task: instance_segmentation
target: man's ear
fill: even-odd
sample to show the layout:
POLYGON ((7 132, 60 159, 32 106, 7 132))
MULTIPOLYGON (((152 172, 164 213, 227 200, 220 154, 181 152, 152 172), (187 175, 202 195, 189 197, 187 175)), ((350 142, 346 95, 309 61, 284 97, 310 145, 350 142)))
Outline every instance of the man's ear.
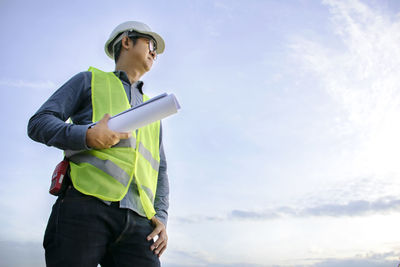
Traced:
POLYGON ((129 44, 130 40, 128 36, 124 36, 121 41, 121 46, 126 49, 130 48, 129 47, 129 44))

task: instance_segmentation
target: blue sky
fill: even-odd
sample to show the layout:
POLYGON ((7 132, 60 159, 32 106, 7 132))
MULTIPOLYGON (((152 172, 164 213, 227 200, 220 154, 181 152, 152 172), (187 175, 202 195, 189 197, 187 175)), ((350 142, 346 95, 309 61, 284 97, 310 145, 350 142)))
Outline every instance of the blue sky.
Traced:
POLYGON ((143 77, 146 93, 153 96, 165 92, 174 93, 183 107, 178 114, 164 121, 164 138, 171 188, 168 250, 162 257, 164 266, 308 266, 316 267, 345 266, 394 266, 399 262, 400 240, 398 225, 400 217, 400 151, 400 92, 398 75, 400 63, 400 3, 394 0, 313 1, 309 0, 279 1, 143 1, 4 1, 0 2, 0 29, 3 36, 0 51, 0 78, 3 149, 1 164, 0 193, 5 200, 0 203, 0 266, 44 266, 42 238, 54 198, 47 192, 52 171, 62 157, 61 151, 31 141, 25 133, 28 120, 46 99, 71 76, 92 66, 106 70, 113 70, 114 64, 104 53, 103 46, 112 29, 121 22, 128 20, 144 21, 165 38, 166 49, 148 74, 143 77))

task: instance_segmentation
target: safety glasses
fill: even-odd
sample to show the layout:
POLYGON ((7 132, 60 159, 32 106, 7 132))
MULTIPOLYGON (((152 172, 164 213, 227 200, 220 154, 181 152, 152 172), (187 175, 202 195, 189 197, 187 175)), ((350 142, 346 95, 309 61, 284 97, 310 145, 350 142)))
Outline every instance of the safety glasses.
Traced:
POLYGON ((157 49, 156 41, 151 37, 147 35, 141 34, 134 32, 136 33, 130 33, 129 32, 128 37, 133 39, 144 38, 149 41, 148 42, 149 51, 157 55, 156 51, 157 49))

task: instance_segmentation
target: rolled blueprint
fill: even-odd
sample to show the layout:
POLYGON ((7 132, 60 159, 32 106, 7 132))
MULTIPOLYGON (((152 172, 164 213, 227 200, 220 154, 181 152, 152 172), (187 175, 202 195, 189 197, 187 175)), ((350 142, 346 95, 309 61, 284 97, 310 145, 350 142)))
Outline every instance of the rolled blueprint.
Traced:
MULTIPOLYGON (((176 98, 173 94, 167 95, 169 94, 164 93, 149 100, 143 103, 132 108, 122 112, 110 118, 108 122, 108 126, 111 130, 119 132, 131 132, 137 129, 149 124, 167 117, 176 113, 181 108, 176 98)), ((69 157, 83 151, 65 150, 65 156, 69 157)), ((90 127, 94 126, 97 123, 93 123, 90 127)))
POLYGON ((137 129, 154 122, 162 119, 176 113, 181 108, 176 98, 173 94, 167 95, 168 94, 163 94, 159 96, 149 100, 138 106, 123 112, 111 118, 108 123, 108 126, 111 130, 119 132, 131 132, 137 129))

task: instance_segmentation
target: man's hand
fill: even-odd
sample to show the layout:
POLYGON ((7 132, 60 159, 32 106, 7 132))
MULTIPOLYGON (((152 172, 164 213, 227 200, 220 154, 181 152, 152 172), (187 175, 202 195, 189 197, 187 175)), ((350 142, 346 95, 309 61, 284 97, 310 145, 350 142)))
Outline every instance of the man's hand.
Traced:
POLYGON ((158 239, 151 245, 150 250, 151 250, 159 257, 160 257, 167 247, 167 244, 168 238, 165 225, 159 220, 155 217, 154 216, 151 220, 151 221, 154 226, 154 230, 153 231, 147 238, 148 241, 152 240, 155 236, 158 236, 158 239))
POLYGON ((110 118, 110 114, 105 114, 103 118, 93 127, 88 129, 86 133, 86 142, 88 147, 98 149, 102 149, 109 148, 116 144, 120 142, 121 139, 127 139, 131 137, 131 133, 121 133, 113 131, 108 128, 108 122, 110 118))

